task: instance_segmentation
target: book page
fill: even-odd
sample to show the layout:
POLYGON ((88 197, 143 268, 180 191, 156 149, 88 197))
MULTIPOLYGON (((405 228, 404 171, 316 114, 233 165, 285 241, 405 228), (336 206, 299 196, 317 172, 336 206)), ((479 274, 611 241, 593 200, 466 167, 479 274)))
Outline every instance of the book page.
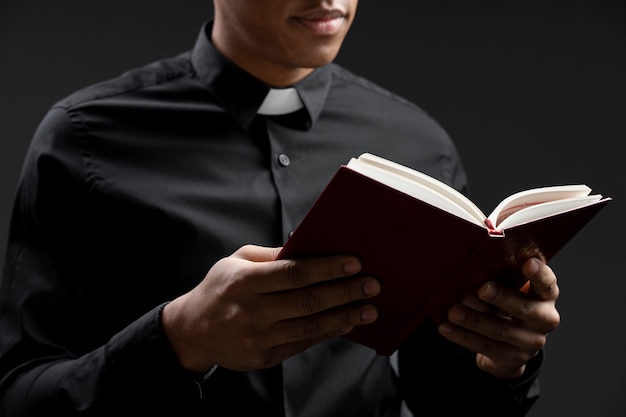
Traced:
POLYGON ((512 214, 528 207, 553 201, 587 196, 591 190, 588 186, 581 184, 575 185, 564 185, 544 187, 521 191, 513 194, 501 201, 495 209, 491 213, 488 218, 497 228, 500 228, 501 223, 512 214))
POLYGON ((602 199, 600 194, 582 197, 570 198, 531 205, 514 212, 500 222, 497 228, 503 230, 521 224, 578 208, 594 203, 602 199))
POLYGON ((482 227, 485 227, 484 221, 486 217, 479 208, 461 193, 448 185, 427 175, 402 165, 365 152, 358 159, 352 158, 347 165, 351 169, 376 180, 386 185, 405 193, 482 227))

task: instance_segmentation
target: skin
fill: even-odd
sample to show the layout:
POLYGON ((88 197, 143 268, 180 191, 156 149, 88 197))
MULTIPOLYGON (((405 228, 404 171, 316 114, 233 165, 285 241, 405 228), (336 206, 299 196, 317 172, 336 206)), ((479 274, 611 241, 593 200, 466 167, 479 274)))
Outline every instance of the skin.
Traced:
MULTIPOLYGON (((380 283, 373 277, 353 276, 361 270, 359 260, 346 255, 292 260, 275 260, 280 249, 247 245, 214 264, 197 287, 167 304, 162 315, 163 329, 182 366, 193 372, 202 373, 214 365, 240 371, 270 367, 320 342, 343 335, 359 325, 366 325, 376 320, 377 312, 373 305, 349 305, 353 301, 366 300, 380 292, 380 283)), ((356 13, 358 0, 214 0, 215 17, 212 41, 219 50, 242 68, 271 86, 284 87, 298 82, 319 66, 329 63, 336 57, 356 13)), ((497 377, 507 379, 522 376, 526 365, 545 345, 548 333, 558 326, 560 319, 556 306, 559 290, 555 274, 543 261, 532 258, 523 265, 522 270, 531 288, 526 292, 489 282, 478 288, 477 292, 449 310, 448 319, 438 327, 442 336, 476 353, 476 363, 479 368, 497 377)), ((421 273, 416 265, 415 275, 421 273)))
POLYGON ((357 9, 358 0, 263 0, 259 1, 241 0, 224 1, 216 0, 214 4, 215 17, 212 38, 214 46, 240 67, 273 87, 286 87, 298 82, 312 72, 314 68, 327 64, 335 58, 352 23, 357 9))
POLYGON ((475 296, 467 297, 463 303, 452 307, 448 312, 448 321, 443 323, 439 327, 440 334, 449 340, 477 353, 476 362, 479 368, 499 378, 516 378, 523 374, 527 362, 534 358, 545 345, 548 334, 560 324, 560 315, 556 307, 556 301, 559 295, 557 279, 552 269, 541 260, 536 258, 530 258, 522 266, 522 272, 530 284, 527 292, 507 287, 495 282, 488 282, 479 287, 475 296))

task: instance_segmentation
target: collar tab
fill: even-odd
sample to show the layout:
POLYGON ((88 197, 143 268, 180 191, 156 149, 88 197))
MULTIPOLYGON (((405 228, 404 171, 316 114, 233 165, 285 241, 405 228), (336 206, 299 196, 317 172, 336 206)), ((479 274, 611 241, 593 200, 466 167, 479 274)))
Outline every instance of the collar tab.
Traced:
POLYGON ((271 88, 267 94, 257 113, 261 115, 271 116, 292 113, 304 107, 303 103, 296 89, 292 87, 286 88, 279 89, 271 88))

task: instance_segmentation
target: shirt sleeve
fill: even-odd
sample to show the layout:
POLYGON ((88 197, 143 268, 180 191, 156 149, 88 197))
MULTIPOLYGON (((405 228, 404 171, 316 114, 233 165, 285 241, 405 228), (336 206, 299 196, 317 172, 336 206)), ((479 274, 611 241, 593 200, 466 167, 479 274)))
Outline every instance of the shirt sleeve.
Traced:
POLYGON ((159 322, 161 306, 147 313, 117 334, 105 345, 87 354, 77 357, 38 358, 30 364, 19 366, 4 381, 1 415, 43 416, 54 410, 66 415, 83 412, 107 415, 121 412, 154 413, 176 416, 203 398, 202 385, 206 379, 199 380, 179 366, 161 332, 159 322))
MULTIPOLYGON (((51 111, 43 121, 27 154, 15 199, 0 290, 0 416, 48 415, 53 411, 58 415, 74 415, 83 412, 92 415, 117 415, 120 411, 169 415, 178 415, 202 396, 201 384, 180 366, 161 329, 160 315, 166 300, 148 307, 117 328, 108 325, 105 317, 118 318, 119 303, 115 298, 101 297, 88 273, 76 273, 76 264, 66 260, 76 258, 73 246, 66 245, 81 224, 72 220, 79 217, 81 208, 80 193, 89 186, 85 180, 84 158, 75 142, 74 126, 63 109, 58 108, 51 111)), ((109 286, 120 292, 124 292, 123 283, 111 276, 109 286)), ((85 241, 75 241, 74 245, 90 246, 85 241)))

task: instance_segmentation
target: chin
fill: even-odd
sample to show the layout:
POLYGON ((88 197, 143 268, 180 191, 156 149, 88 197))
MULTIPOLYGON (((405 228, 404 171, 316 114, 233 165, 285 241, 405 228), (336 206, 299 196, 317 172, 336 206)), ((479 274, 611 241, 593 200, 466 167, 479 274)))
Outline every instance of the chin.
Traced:
POLYGON ((300 56, 301 67, 310 68, 314 68, 323 66, 328 64, 334 60, 339 52, 339 48, 316 48, 318 49, 309 50, 304 54, 300 56))

